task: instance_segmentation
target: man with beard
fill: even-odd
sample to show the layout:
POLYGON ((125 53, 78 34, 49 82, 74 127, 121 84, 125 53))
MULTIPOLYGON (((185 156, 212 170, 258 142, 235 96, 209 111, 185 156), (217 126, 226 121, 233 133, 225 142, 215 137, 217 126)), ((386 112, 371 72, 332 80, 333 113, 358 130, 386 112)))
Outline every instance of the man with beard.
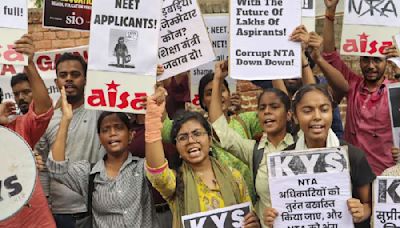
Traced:
MULTIPOLYGON (((55 83, 60 90, 64 85, 68 102, 72 105, 73 115, 70 126, 66 147, 66 155, 70 162, 85 160, 95 164, 101 158, 103 153, 100 150, 100 143, 96 130, 95 132, 98 117, 101 112, 93 110, 84 109, 84 90, 86 82, 86 77, 87 65, 85 61, 81 56, 70 53, 65 53, 56 61, 56 76, 55 83)), ((87 209, 85 205, 86 200, 80 195, 72 191, 64 185, 50 179, 47 172, 41 172, 42 183, 49 194, 49 202, 58 228, 84 227, 88 227, 87 209)), ((62 116, 61 108, 54 110, 54 114, 44 135, 40 141, 36 146, 36 152, 37 150, 46 161, 49 151, 55 140, 58 129, 62 116)))
MULTIPOLYGON (((23 115, 17 116, 14 120, 10 120, 8 116, 15 114, 15 104, 11 101, 6 101, 1 104, 3 96, 0 89, 0 125, 9 128, 17 133, 28 143, 31 148, 37 143, 45 131, 53 114, 52 102, 48 94, 47 89, 42 79, 39 74, 33 61, 34 49, 33 41, 31 35, 26 34, 16 42, 14 48, 17 52, 28 55, 28 65, 24 67, 24 72, 26 72, 27 82, 30 97, 29 102, 23 115)), ((40 180, 37 176, 36 184, 29 202, 17 213, 11 217, 5 220, 0 222, 0 228, 39 227, 45 227, 54 228, 55 224, 49 208, 41 185, 37 183, 40 180)))
MULTIPOLYGON (((370 165, 376 175, 380 175, 384 170, 394 165, 394 161, 393 156, 398 149, 394 147, 391 126, 388 97, 388 90, 387 86, 390 82, 384 75, 386 69, 387 61, 385 57, 377 57, 361 56, 359 62, 362 74, 361 76, 353 72, 341 59, 338 53, 335 49, 334 28, 334 24, 336 9, 339 0, 325 0, 326 12, 324 23, 323 38, 323 55, 326 60, 343 74, 344 78, 327 78, 330 84, 338 84, 348 83, 349 89, 347 95, 347 112, 344 139, 348 142, 362 149, 366 152, 367 158, 370 165)), ((390 53, 390 48, 384 52, 390 53)))
POLYGON ((32 100, 32 92, 27 75, 24 73, 19 73, 11 78, 11 85, 14 96, 15 101, 22 114, 26 114, 29 110, 29 106, 32 100))

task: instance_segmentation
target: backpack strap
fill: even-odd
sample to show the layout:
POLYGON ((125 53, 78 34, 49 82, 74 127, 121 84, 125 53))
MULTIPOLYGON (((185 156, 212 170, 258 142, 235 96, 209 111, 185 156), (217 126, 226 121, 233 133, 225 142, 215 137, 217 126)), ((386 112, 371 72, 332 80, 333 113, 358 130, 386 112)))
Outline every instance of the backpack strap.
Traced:
MULTIPOLYGON (((92 201, 94 189, 94 179, 96 175, 96 173, 94 173, 89 175, 88 193, 87 206, 88 214, 90 221, 90 228, 93 227, 92 209, 92 201)), ((96 163, 91 163, 90 165, 90 169, 91 171, 96 163)))
POLYGON ((243 120, 239 115, 235 115, 234 117, 233 115, 233 119, 237 120, 239 123, 243 128, 247 137, 247 139, 251 139, 251 137, 246 124, 243 120))
MULTIPOLYGON (((253 168, 252 166, 253 172, 253 181, 254 189, 256 190, 256 182, 256 178, 261 161, 263 159, 264 153, 264 148, 262 148, 258 149, 259 143, 257 142, 254 147, 253 150, 253 168)), ((256 192, 257 200, 259 197, 257 191, 256 192)))

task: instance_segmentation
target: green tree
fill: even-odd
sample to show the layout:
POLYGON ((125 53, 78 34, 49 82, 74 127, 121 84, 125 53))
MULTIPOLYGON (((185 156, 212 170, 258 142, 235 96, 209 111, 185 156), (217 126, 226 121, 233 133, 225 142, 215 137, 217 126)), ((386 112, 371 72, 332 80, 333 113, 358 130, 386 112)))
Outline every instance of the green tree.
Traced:
POLYGON ((42 8, 43 4, 43 0, 35 0, 35 1, 34 5, 38 8, 42 8))

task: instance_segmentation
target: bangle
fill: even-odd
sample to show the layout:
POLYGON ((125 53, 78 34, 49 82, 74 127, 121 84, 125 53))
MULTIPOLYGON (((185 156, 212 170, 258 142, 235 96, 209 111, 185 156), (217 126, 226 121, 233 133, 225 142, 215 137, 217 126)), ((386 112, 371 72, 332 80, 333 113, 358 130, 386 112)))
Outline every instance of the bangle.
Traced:
POLYGON ((330 21, 334 22, 335 18, 335 15, 333 15, 325 14, 325 18, 329 20, 330 21))
POLYGON ((302 65, 302 69, 303 69, 309 66, 309 63, 308 63, 304 65, 302 65))

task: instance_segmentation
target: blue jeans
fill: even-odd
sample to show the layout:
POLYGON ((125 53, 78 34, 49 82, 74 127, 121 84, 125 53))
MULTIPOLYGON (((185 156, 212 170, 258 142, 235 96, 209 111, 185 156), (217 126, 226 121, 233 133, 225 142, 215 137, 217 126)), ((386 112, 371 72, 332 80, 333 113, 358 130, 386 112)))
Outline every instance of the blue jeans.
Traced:
POLYGON ((85 216, 87 217, 77 216, 73 214, 53 214, 56 224, 57 228, 86 228, 90 227, 90 221, 91 217, 85 216))

